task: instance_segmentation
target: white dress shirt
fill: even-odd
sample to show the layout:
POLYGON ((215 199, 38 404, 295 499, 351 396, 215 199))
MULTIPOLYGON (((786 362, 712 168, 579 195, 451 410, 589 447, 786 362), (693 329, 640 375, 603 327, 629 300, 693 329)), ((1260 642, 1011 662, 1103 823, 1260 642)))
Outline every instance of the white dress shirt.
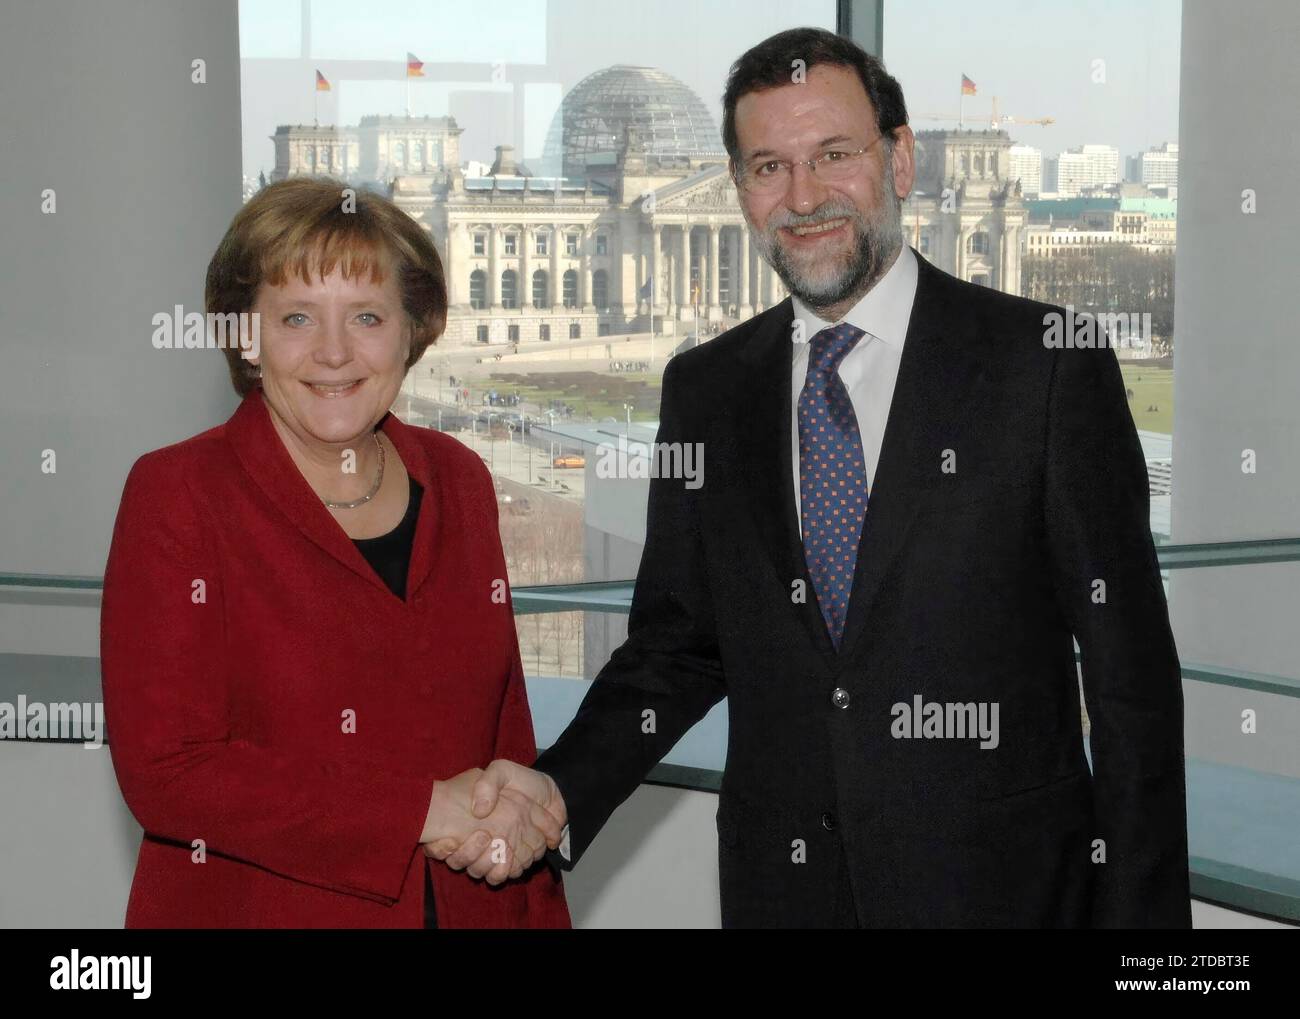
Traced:
MULTIPOLYGON (((904 244, 890 269, 841 319, 866 333, 843 359, 837 372, 850 397, 860 432, 869 491, 874 484, 886 424, 914 300, 918 274, 916 255, 904 244)), ((800 463, 799 456, 798 399, 805 382, 810 350, 809 342, 818 331, 836 324, 821 319, 797 297, 792 297, 794 318, 805 323, 802 336, 792 327, 791 418, 792 463, 796 517, 801 521, 800 463)))

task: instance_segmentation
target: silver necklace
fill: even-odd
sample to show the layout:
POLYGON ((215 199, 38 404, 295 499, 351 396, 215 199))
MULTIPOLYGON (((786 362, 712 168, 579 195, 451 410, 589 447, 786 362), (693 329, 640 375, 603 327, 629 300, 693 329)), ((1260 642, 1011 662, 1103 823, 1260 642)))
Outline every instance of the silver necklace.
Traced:
POLYGON ((373 432, 378 451, 379 464, 376 478, 369 492, 362 497, 355 500, 344 502, 335 502, 327 499, 323 499, 326 506, 335 509, 354 509, 370 501, 377 493, 381 487, 384 475, 385 459, 383 444, 379 439, 377 432, 373 432))

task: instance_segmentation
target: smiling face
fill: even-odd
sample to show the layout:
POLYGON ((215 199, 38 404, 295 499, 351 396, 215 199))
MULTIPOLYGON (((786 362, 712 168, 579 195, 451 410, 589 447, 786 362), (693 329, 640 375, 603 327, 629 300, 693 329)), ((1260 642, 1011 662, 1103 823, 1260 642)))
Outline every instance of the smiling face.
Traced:
POLYGON ((261 314, 261 381, 264 396, 279 431, 303 452, 323 460, 337 460, 337 449, 349 446, 372 430, 392 405, 404 378, 411 337, 394 270, 386 271, 383 284, 373 282, 368 271, 359 278, 346 278, 338 266, 322 280, 315 272, 311 284, 291 273, 282 285, 262 284, 252 310, 261 314))
POLYGON ((787 188, 769 193, 755 193, 739 187, 740 202, 759 251, 792 293, 831 321, 839 318, 881 277, 902 245, 901 202, 911 190, 914 173, 912 132, 905 126, 895 129, 892 154, 880 139, 875 112, 857 73, 848 66, 817 64, 808 71, 805 81, 743 94, 735 105, 735 126, 741 164, 747 174, 766 160, 796 161, 815 158, 828 151, 850 152, 870 145, 857 162, 856 172, 849 179, 826 185, 806 164, 794 167, 787 188))

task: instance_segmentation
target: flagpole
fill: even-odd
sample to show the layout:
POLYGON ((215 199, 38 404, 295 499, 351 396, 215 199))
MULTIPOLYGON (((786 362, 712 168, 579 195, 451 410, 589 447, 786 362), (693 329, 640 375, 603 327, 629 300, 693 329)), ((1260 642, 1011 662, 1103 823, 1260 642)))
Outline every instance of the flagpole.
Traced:
POLYGON ((963 86, 960 90, 959 101, 959 114, 958 131, 962 129, 964 121, 964 97, 965 93, 964 82, 963 86))

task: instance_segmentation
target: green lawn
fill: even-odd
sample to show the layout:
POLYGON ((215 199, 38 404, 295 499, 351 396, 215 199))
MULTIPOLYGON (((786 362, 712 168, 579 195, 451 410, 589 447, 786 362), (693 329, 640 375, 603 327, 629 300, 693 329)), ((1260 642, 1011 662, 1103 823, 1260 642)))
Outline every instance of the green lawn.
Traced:
MULTIPOLYGON (((589 414, 598 421, 608 416, 622 422, 627 417, 622 405, 627 400, 635 405, 632 415, 633 421, 652 421, 658 418, 660 376, 640 373, 614 376, 590 373, 493 373, 493 379, 473 382, 476 398, 485 389, 495 386, 501 394, 517 391, 527 400, 545 407, 550 399, 564 400, 574 406, 580 415, 589 414)), ((1128 405, 1137 428, 1168 434, 1172 433, 1173 373, 1171 369, 1146 366, 1132 366, 1120 364, 1126 389, 1133 391, 1128 405)))
POLYGON ((631 415, 633 421, 653 421, 658 419, 661 377, 644 373, 624 374, 544 372, 513 373, 493 372, 490 380, 476 382, 475 393, 495 387, 500 394, 517 392, 526 400, 544 407, 553 399, 561 400, 573 406, 578 416, 589 415, 597 422, 607 417, 624 422, 628 416, 623 404, 632 403, 634 408, 631 415))
POLYGON ((1129 405, 1137 429, 1172 434, 1173 390, 1173 373, 1171 369, 1146 366, 1127 366, 1121 363, 1121 368, 1126 388, 1134 394, 1129 400, 1129 405), (1152 412, 1147 407, 1156 407, 1152 412))

